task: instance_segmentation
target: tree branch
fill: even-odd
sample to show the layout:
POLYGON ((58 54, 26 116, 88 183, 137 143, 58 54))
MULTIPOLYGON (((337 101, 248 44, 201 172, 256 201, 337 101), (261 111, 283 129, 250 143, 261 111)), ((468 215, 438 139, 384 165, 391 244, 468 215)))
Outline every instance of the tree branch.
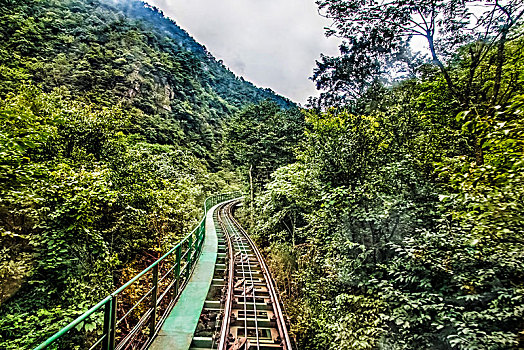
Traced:
POLYGON ((463 97, 456 89, 456 87, 449 74, 443 64, 438 57, 435 49, 433 36, 428 33, 427 37, 430 50, 432 57, 433 62, 438 66, 441 71, 448 86, 453 95, 457 97, 461 103, 467 107, 466 101, 464 101, 463 97))

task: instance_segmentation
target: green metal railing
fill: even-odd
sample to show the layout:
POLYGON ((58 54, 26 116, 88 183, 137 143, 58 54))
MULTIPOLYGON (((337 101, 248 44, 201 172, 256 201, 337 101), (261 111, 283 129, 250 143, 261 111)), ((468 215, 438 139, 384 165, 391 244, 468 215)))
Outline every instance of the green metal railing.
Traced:
POLYGON ((207 198, 204 203, 204 215, 196 228, 179 243, 152 264, 97 304, 39 345, 35 350, 51 348, 55 349, 66 348, 83 343, 86 349, 118 350, 125 349, 146 349, 152 342, 177 300, 190 277, 196 261, 200 255, 205 237, 205 223, 208 210, 217 204, 241 196, 240 192, 232 192, 212 196, 207 198), (85 325, 94 325, 89 327, 85 325))

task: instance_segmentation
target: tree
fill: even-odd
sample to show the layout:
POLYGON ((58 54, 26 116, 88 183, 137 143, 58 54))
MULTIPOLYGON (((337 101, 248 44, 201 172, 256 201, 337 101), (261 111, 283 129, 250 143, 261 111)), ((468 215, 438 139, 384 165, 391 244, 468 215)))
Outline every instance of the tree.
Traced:
MULTIPOLYGON (((522 90, 522 73, 511 70, 516 65, 511 61, 514 56, 523 56, 524 50, 521 39, 524 8, 522 1, 512 0, 503 3, 497 0, 491 5, 480 1, 432 0, 373 2, 363 4, 354 0, 318 0, 317 4, 324 15, 334 20, 334 27, 328 30, 327 35, 337 35, 344 39, 339 57, 322 57, 313 75, 319 89, 328 90, 311 103, 320 105, 343 104, 362 96, 373 82, 387 80, 410 73, 412 77, 418 74, 429 74, 444 81, 447 92, 460 106, 461 110, 471 112, 461 119, 462 124, 475 123, 479 117, 493 117, 497 106, 505 105, 514 95, 522 90), (427 45, 426 56, 431 64, 427 64, 411 53, 409 45, 413 37, 422 37, 427 45)), ((484 162, 483 150, 484 134, 472 129, 468 136, 472 154, 479 166, 484 162)))
POLYGON ((225 156, 233 165, 241 170, 247 179, 249 171, 251 171, 256 191, 261 190, 264 183, 268 182, 270 174, 280 166, 293 162, 295 158, 294 149, 301 138, 304 126, 304 117, 299 109, 283 110, 274 102, 265 101, 255 105, 249 105, 233 116, 226 126, 224 140, 225 156))
POLYGON ((337 99, 342 101, 359 96, 371 82, 377 79, 383 79, 391 74, 409 70, 413 63, 409 48, 410 40, 414 37, 421 37, 425 39, 429 56, 432 62, 438 69, 445 80, 450 93, 467 109, 475 102, 474 81, 480 78, 482 64, 489 59, 494 60, 494 72, 485 79, 492 83, 486 88, 484 100, 492 106, 503 103, 509 98, 501 89, 503 85, 503 70, 506 59, 506 45, 521 35, 516 29, 521 23, 524 12, 524 6, 521 1, 515 0, 504 2, 497 1, 486 5, 483 1, 425 0, 403 1, 404 0, 362 2, 354 0, 318 0, 317 3, 323 15, 334 21, 334 27, 327 31, 328 36, 335 35, 345 39, 340 48, 341 56, 337 58, 322 56, 322 61, 318 62, 313 78, 317 83, 317 88, 329 90, 322 98, 332 101, 337 99), (458 54, 467 58, 464 76, 451 73, 449 66, 458 54), (467 45, 462 51, 458 49, 467 45))
MULTIPOLYGON (((259 200, 256 231, 260 241, 270 247, 268 254, 274 266, 285 266, 285 272, 275 269, 281 288, 289 292, 285 299, 300 346, 315 349, 341 348, 364 349, 516 349, 522 329, 523 302, 522 215, 522 117, 523 96, 508 90, 513 99, 489 116, 490 109, 472 108, 464 113, 459 101, 450 93, 444 78, 433 66, 425 65, 420 78, 413 78, 388 87, 375 84, 350 106, 306 113, 306 133, 297 151, 297 163, 277 169, 259 200), (476 163, 470 148, 471 134, 482 139, 483 164, 476 163)), ((516 74, 515 79, 522 81, 522 37, 506 44, 507 59, 504 68, 504 75, 516 74)), ((453 79, 461 77, 470 62, 469 57, 459 56, 448 68, 453 79)), ((495 72, 496 49, 479 69, 488 75, 495 72)), ((467 53, 468 45, 458 51, 467 53)))

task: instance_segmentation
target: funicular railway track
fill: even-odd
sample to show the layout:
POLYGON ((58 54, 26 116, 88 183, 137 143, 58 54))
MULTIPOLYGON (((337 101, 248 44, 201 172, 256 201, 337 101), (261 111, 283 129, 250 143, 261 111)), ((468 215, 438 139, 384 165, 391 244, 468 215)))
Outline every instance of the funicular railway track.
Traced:
POLYGON ((72 348, 114 350, 137 349, 183 349, 198 350, 209 349, 232 350, 250 349, 265 350, 292 350, 294 346, 288 333, 288 325, 273 280, 261 254, 254 243, 233 216, 234 209, 241 202, 237 199, 240 193, 233 192, 207 197, 204 206, 204 216, 196 228, 165 254, 109 295, 36 347, 35 350, 72 348), (97 329, 90 331, 82 329, 83 323, 92 322, 95 317, 104 321, 97 329), (129 292, 135 291, 134 299, 130 299, 129 292))
POLYGON ((220 206, 215 213, 215 222, 222 236, 219 240, 219 251, 223 257, 223 263, 218 263, 215 272, 215 290, 220 290, 220 293, 210 291, 210 295, 214 295, 215 301, 206 301, 201 317, 207 324, 208 335, 212 334, 208 341, 198 341, 198 337, 194 337, 192 349, 238 350, 243 349, 271 350, 282 349, 289 350, 293 349, 291 339, 288 333, 288 325, 273 280, 261 254, 252 240, 233 216, 234 208, 240 201, 230 201, 220 206))

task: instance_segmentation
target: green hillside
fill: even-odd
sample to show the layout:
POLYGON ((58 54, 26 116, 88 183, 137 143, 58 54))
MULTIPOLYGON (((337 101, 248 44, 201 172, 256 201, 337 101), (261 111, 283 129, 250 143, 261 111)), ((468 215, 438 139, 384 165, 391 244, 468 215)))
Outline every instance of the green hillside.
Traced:
POLYGON ((0 6, 0 263, 0 349, 24 349, 33 347, 73 319, 157 258, 191 229, 199 215, 202 201, 210 193, 238 188, 236 175, 223 166, 217 152, 222 136, 223 124, 244 106, 267 100, 277 111, 295 106, 292 102, 265 89, 261 89, 235 75, 171 20, 141 1, 43 0, 1 0, 0 6))
POLYGON ((4 82, 0 93, 3 97, 22 81, 31 81, 47 92, 64 85, 72 95, 103 106, 120 105, 131 114, 134 127, 151 141, 168 144, 173 143, 189 144, 201 155, 205 155, 203 149, 211 145, 220 121, 244 105, 270 99, 283 107, 292 107, 292 102, 269 91, 255 87, 241 78, 237 77, 172 21, 164 17, 161 12, 140 1, 32 1, 3 1, 1 14, 3 39, 0 45, 1 78, 4 82))

